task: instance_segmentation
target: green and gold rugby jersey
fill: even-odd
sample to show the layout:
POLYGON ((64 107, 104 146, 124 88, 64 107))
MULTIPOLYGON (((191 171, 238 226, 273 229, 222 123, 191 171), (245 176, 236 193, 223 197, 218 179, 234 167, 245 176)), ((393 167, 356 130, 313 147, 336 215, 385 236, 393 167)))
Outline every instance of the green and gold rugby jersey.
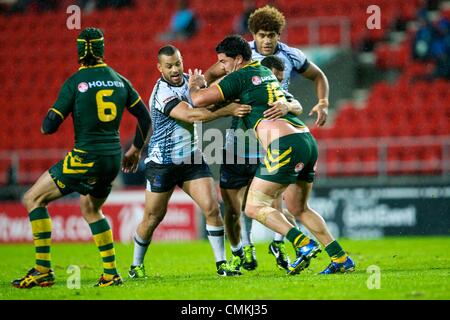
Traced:
MULTIPOLYGON (((270 108, 269 103, 281 100, 286 101, 285 95, 277 79, 269 69, 262 65, 257 61, 252 61, 237 71, 231 73, 224 77, 217 85, 225 101, 239 99, 241 104, 246 104, 252 107, 251 113, 242 119, 243 129, 256 129, 257 125, 264 119, 263 112, 270 108)), ((296 127, 305 127, 305 124, 293 114, 289 113, 281 118, 296 127)))
POLYGON ((124 109, 127 108, 132 109, 141 99, 129 81, 104 63, 89 67, 82 67, 74 74, 66 80, 61 89, 58 98, 51 109, 64 119, 72 114, 75 136, 75 148, 95 154, 104 155, 113 155, 121 152, 119 128, 124 109))

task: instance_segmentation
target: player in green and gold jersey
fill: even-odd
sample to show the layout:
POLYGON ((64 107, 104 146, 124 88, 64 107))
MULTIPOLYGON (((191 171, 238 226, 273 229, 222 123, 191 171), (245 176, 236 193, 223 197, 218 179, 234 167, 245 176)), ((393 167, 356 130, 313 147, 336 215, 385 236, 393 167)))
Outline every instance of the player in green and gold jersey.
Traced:
POLYGON ((79 192, 81 211, 91 230, 102 259, 104 271, 96 285, 100 287, 123 284, 116 267, 115 251, 111 229, 101 210, 102 206, 110 192, 112 183, 120 171, 122 154, 119 135, 119 128, 123 112, 126 108, 138 121, 135 137, 132 146, 124 155, 122 165, 125 172, 136 170, 140 156, 141 149, 146 139, 150 126, 150 118, 147 108, 129 81, 105 64, 103 60, 104 48, 104 39, 101 30, 94 28, 85 28, 77 38, 79 70, 66 80, 53 107, 49 109, 41 128, 43 134, 53 134, 68 116, 72 115, 75 137, 75 146, 62 160, 43 173, 36 183, 24 194, 23 203, 29 213, 34 241, 36 256, 36 265, 22 278, 13 281, 12 286, 19 288, 30 288, 36 286, 50 286, 54 284, 55 278, 51 265, 51 257, 50 252, 52 224, 47 208, 48 203, 73 192, 79 192))
MULTIPOLYGON (((239 99, 240 103, 246 104, 252 107, 251 113, 242 119, 244 127, 253 130, 266 152, 263 163, 261 163, 251 184, 248 191, 245 213, 250 217, 258 221, 270 229, 283 235, 290 241, 299 252, 299 257, 288 267, 288 274, 295 274, 309 266, 310 260, 321 251, 320 245, 305 235, 295 226, 287 220, 283 213, 275 208, 274 203, 279 196, 289 187, 292 194, 284 200, 289 211, 297 206, 301 207, 303 212, 313 210, 306 204, 312 189, 315 172, 315 167, 318 155, 317 143, 303 122, 289 113, 275 120, 265 118, 264 113, 274 101, 282 101, 286 98, 275 76, 268 68, 262 66, 259 62, 251 60, 252 55, 250 45, 241 36, 227 36, 216 48, 219 61, 228 74, 219 83, 208 88, 200 89, 205 80, 201 74, 194 74, 190 80, 190 91, 193 104, 198 107, 230 100, 239 99)), ((354 270, 355 264, 335 240, 332 245, 332 262, 323 273, 334 273, 336 269, 341 272, 354 270)))

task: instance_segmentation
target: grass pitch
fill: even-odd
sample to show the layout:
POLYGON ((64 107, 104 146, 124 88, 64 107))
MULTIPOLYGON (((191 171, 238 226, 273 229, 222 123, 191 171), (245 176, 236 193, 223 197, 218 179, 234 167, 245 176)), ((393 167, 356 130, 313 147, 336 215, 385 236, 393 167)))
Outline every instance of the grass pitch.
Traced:
MULTIPOLYGON (((11 280, 24 275, 28 269, 34 265, 34 249, 31 244, 19 245, 0 245, 0 300, 17 299, 134 299, 193 300, 257 300, 363 299, 450 299, 450 237, 436 237, 406 238, 388 238, 380 240, 340 240, 341 245, 351 254, 357 265, 357 269, 354 273, 325 276, 317 275, 330 261, 324 250, 306 271, 296 276, 287 276, 275 267, 275 258, 267 253, 267 243, 256 244, 259 267, 256 271, 244 272, 243 276, 222 278, 216 275, 212 251, 207 240, 184 243, 151 243, 146 258, 147 280, 127 280, 127 271, 133 255, 133 245, 116 244, 116 255, 120 272, 126 282, 120 287, 97 288, 93 287, 102 271, 99 255, 94 243, 78 244, 53 244, 52 249, 53 266, 58 282, 50 288, 15 289, 10 284, 11 280), (71 275, 67 271, 71 264, 80 267, 81 285, 79 289, 68 289, 67 281, 71 275), (377 266, 380 271, 378 280, 376 274, 367 271, 369 266, 377 266)), ((293 258, 293 250, 288 251, 293 258)))

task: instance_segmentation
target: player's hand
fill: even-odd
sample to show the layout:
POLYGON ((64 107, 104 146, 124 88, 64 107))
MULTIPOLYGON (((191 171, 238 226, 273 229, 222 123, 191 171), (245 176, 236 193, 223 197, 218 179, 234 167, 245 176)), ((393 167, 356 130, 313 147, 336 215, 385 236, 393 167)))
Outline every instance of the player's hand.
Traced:
POLYGON ((272 107, 266 110, 265 110, 263 114, 266 119, 271 120, 276 119, 282 117, 288 113, 289 109, 287 102, 277 101, 268 104, 272 107))
POLYGON ((228 114, 233 116, 240 117, 244 117, 250 113, 251 113, 251 106, 249 105, 241 104, 233 102, 233 103, 228 104, 225 108, 229 110, 228 114))
POLYGON ((322 100, 322 99, 314 106, 309 114, 310 117, 314 114, 312 113, 317 113, 317 119, 315 123, 319 127, 323 126, 326 122, 328 115, 328 101, 326 100, 322 100))
POLYGON ((203 88, 207 87, 207 83, 205 78, 203 74, 201 69, 194 69, 194 71, 193 73, 191 69, 189 69, 189 82, 188 84, 189 88, 196 87, 203 88))
POLYGON ((125 154, 122 161, 122 171, 126 173, 135 172, 137 171, 138 166, 141 155, 141 150, 137 148, 132 144, 128 151, 125 154))

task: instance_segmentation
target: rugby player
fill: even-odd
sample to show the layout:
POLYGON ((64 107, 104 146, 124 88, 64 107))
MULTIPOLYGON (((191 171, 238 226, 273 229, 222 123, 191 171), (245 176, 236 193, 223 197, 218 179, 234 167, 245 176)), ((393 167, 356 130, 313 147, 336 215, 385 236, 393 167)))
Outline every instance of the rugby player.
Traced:
MULTIPOLYGON (((307 202, 312 189, 317 158, 317 143, 303 122, 289 113, 282 117, 274 120, 265 120, 264 113, 273 102, 286 99, 279 83, 271 71, 264 67, 257 61, 253 61, 250 45, 241 36, 227 36, 216 48, 218 59, 227 74, 219 83, 206 88, 201 88, 206 78, 201 74, 193 74, 190 80, 190 91, 193 104, 198 107, 239 98, 241 103, 251 104, 252 112, 241 120, 245 128, 254 130, 266 153, 264 159, 264 163, 260 164, 248 190, 245 212, 250 218, 255 219, 270 229, 286 237, 295 246, 299 256, 288 268, 288 274, 295 274, 309 266, 310 260, 320 252, 320 245, 305 235, 295 226, 287 220, 283 213, 276 209, 274 203, 281 194, 289 187, 291 188, 285 198, 287 209, 294 214, 299 210, 302 215, 307 214, 320 217, 322 226, 328 231, 322 217, 308 206, 307 202)), ((342 248, 335 239, 325 247, 333 262, 321 273, 329 273, 353 271, 355 266, 353 261, 342 248)), ((321 235, 316 229, 310 228, 315 233, 321 235)), ((317 124, 321 124, 320 112, 317 124)))
MULTIPOLYGON (((249 42, 252 52, 252 60, 261 61, 265 56, 274 55, 283 60, 285 68, 283 81, 281 82, 283 90, 288 91, 291 74, 295 71, 315 83, 318 101, 309 114, 317 113, 316 125, 323 126, 327 120, 329 87, 327 77, 319 67, 306 58, 305 54, 300 50, 281 42, 280 38, 286 23, 284 15, 277 9, 268 5, 254 11, 249 18, 249 27, 253 37, 253 41, 249 42)), ((303 225, 310 230, 315 230, 316 234, 314 234, 325 247, 333 242, 333 238, 326 227, 321 216, 309 211, 302 213, 298 208, 294 213, 303 225)), ((252 220, 239 212, 232 213, 241 216, 241 234, 246 260, 243 267, 250 271, 256 267, 256 253, 251 240, 251 232, 252 220)), ((242 172, 239 178, 227 170, 230 166, 221 168, 221 177, 226 176, 228 182, 221 181, 221 189, 223 201, 239 202, 239 198, 234 196, 237 185, 233 184, 233 180, 242 181, 243 177, 242 172), (223 193, 229 193, 224 198, 223 193)), ((269 252, 274 254, 278 266, 283 269, 290 263, 283 240, 284 236, 275 233, 273 241, 269 246, 269 252)), ((218 62, 204 73, 209 84, 226 74, 221 64, 218 62)), ((246 173, 247 180, 245 185, 249 184, 257 169, 257 165, 253 164, 248 167, 246 173)))
POLYGON ((214 253, 217 273, 221 276, 228 276, 241 275, 240 271, 233 269, 226 261, 224 241, 224 225, 221 217, 213 180, 209 167, 205 162, 197 144, 197 139, 195 131, 195 122, 209 121, 224 116, 232 116, 241 117, 247 115, 251 110, 250 106, 233 103, 213 111, 206 108, 192 108, 188 85, 189 76, 183 72, 183 61, 179 50, 173 46, 168 45, 159 49, 157 67, 161 74, 161 78, 156 83, 152 92, 149 102, 153 127, 153 133, 149 142, 148 155, 145 161, 147 185, 146 190, 144 216, 135 233, 134 238, 135 245, 133 262, 129 271, 129 278, 146 278, 144 258, 155 229, 164 218, 167 211, 167 205, 174 190, 177 185, 195 201, 202 211, 206 220, 206 232, 214 253))
POLYGON ((135 171, 150 127, 150 118, 147 108, 129 81, 104 63, 104 37, 102 31, 96 28, 86 28, 79 35, 77 39, 79 70, 66 80, 53 107, 48 110, 40 131, 44 134, 51 134, 56 132, 61 124, 68 116, 72 114, 75 137, 75 146, 64 158, 42 174, 35 184, 24 194, 23 203, 29 213, 35 248, 36 264, 24 277, 12 281, 12 285, 17 288, 46 287, 55 284, 55 276, 51 264, 51 256, 50 252, 52 224, 47 208, 49 203, 73 192, 79 192, 81 211, 91 230, 103 262, 103 273, 95 286, 103 287, 123 284, 117 269, 112 231, 102 212, 102 206, 111 191, 111 185, 121 167, 121 149, 119 133, 119 127, 124 109, 128 110, 137 119, 138 123, 133 143, 123 158, 122 166, 125 171, 135 171))

